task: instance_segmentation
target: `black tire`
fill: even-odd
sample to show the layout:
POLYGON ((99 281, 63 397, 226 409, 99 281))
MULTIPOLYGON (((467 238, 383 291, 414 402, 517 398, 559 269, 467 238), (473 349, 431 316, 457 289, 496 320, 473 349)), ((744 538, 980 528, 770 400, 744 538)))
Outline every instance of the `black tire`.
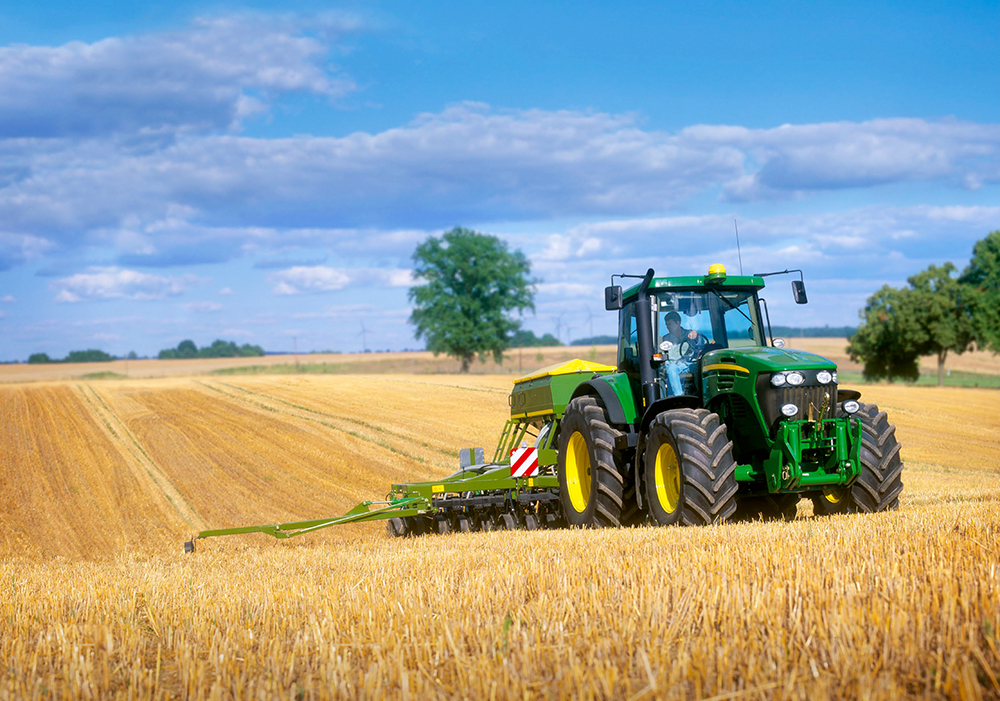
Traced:
POLYGON ((533 531, 540 528, 539 521, 536 515, 532 513, 529 513, 524 515, 524 526, 525 530, 533 531))
POLYGON ((452 532, 452 525, 448 517, 440 514, 435 520, 434 529, 437 534, 444 535, 452 532))
POLYGON ((392 537, 403 537, 408 535, 408 523, 402 518, 395 517, 387 520, 387 532, 392 537))
POLYGON ((676 409, 663 412, 652 421, 646 435, 643 479, 649 514, 653 522, 659 525, 707 525, 723 523, 732 516, 737 507, 736 500, 737 486, 731 442, 728 438, 725 425, 720 422, 718 415, 703 409, 676 409), (657 456, 661 464, 657 468, 657 456))
POLYGON ((517 521, 512 514, 505 512, 500 515, 496 522, 497 530, 503 530, 510 531, 517 530, 518 526, 517 521))
POLYGON ((455 528, 456 532, 465 533, 471 532, 472 526, 469 518, 465 514, 460 514, 456 517, 455 524, 455 528))
POLYGON ((738 521, 753 521, 757 520, 770 521, 780 520, 785 521, 790 521, 795 519, 798 509, 798 504, 801 498, 799 494, 775 494, 773 495, 745 497, 737 500, 737 508, 732 518, 738 521))
POLYGON ((895 436, 895 426, 888 423, 886 412, 879 410, 876 404, 863 404, 855 415, 860 419, 862 426, 862 444, 860 452, 861 472, 853 485, 848 489, 839 491, 833 490, 813 497, 814 511, 818 516, 840 513, 872 513, 896 509, 903 486, 901 475, 904 466, 900 456, 900 445, 895 436))
POLYGON ((621 525, 625 492, 624 471, 620 454, 615 448, 616 430, 611 427, 604 409, 595 397, 585 396, 571 400, 560 426, 558 457, 558 472, 560 500, 565 518, 570 525, 589 527, 616 527, 621 525))

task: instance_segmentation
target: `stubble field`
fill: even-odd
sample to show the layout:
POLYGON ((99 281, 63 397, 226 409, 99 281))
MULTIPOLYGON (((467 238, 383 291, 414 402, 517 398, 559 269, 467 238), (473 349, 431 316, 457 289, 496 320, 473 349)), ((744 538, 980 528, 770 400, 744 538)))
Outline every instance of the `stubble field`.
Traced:
POLYGON ((733 524, 713 528, 481 533, 394 540, 377 524, 340 527, 288 542, 259 535, 201 541, 195 554, 183 556, 180 543, 199 529, 341 514, 362 499, 382 498, 391 482, 441 476, 454 470, 459 446, 493 445, 506 413, 509 376, 325 375, 6 384, 0 387, 0 698, 470 698, 899 698, 1000 698, 1000 393, 987 390, 869 386, 862 391, 888 412, 903 446, 905 489, 898 512, 816 520, 805 502, 794 522, 733 524))

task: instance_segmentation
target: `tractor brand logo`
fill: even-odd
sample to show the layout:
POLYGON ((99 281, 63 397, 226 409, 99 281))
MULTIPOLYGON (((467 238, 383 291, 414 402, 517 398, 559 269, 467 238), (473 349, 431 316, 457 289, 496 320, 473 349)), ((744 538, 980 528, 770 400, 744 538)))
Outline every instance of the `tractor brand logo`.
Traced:
POLYGON ((537 449, 533 447, 521 447, 512 450, 510 464, 512 477, 533 477, 538 475, 539 470, 537 449))

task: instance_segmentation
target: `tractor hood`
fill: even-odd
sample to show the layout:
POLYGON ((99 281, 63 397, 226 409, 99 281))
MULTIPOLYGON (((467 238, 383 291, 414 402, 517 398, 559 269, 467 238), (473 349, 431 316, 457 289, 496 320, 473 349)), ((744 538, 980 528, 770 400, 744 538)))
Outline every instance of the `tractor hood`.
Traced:
POLYGON ((754 373, 771 372, 786 370, 824 369, 832 371, 836 370, 836 363, 822 356, 809 352, 761 346, 763 347, 735 348, 713 351, 705 355, 704 365, 732 362, 754 373))

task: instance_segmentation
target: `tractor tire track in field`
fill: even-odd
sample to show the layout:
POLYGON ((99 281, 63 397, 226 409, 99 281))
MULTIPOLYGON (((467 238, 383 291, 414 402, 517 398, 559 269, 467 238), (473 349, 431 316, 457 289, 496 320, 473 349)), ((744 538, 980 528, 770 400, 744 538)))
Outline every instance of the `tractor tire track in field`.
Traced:
POLYGON ((394 432, 354 418, 335 415, 301 406, 260 392, 222 382, 211 383, 196 381, 197 384, 231 399, 274 413, 284 414, 334 430, 379 447, 393 454, 424 465, 445 469, 449 466, 442 462, 431 462, 422 456, 410 453, 391 444, 387 440, 362 433, 355 429, 338 425, 334 422, 341 422, 398 439, 406 443, 415 443, 450 458, 454 458, 454 453, 414 439, 401 433, 394 432), (239 393, 221 389, 219 385, 239 393))
POLYGON ((108 405, 91 385, 78 385, 76 389, 101 423, 114 443, 118 444, 134 459, 133 472, 138 480, 149 484, 149 492, 161 494, 182 519, 190 526, 198 530, 207 529, 207 524, 173 483, 167 474, 154 462, 128 427, 108 405))

